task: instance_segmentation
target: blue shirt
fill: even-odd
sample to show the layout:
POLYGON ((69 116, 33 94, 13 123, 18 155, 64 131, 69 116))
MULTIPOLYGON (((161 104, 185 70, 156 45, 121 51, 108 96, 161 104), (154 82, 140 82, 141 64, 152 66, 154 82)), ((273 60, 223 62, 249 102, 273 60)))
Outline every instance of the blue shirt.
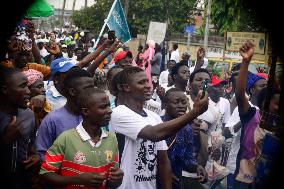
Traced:
POLYGON ((75 128, 82 121, 82 117, 81 116, 72 114, 67 111, 65 107, 62 107, 62 108, 55 110, 51 112, 43 119, 39 128, 38 131, 36 139, 36 149, 38 154, 39 154, 42 161, 44 160, 46 151, 50 148, 57 137, 63 132, 69 129, 75 128))
MULTIPOLYGON (((195 169, 197 165, 197 155, 198 153, 195 142, 196 138, 193 134, 192 128, 190 124, 187 125, 177 132, 177 134, 166 139, 167 144, 169 148, 168 151, 168 156, 171 163, 172 173, 180 180, 179 184, 174 182, 173 187, 173 189, 179 189, 182 187, 180 186, 182 175, 182 170, 188 171, 191 172, 190 170, 195 169), (176 135, 176 140, 173 142, 175 138, 176 135)), ((171 119, 168 119, 164 116, 161 117, 163 121, 168 121, 171 119)))

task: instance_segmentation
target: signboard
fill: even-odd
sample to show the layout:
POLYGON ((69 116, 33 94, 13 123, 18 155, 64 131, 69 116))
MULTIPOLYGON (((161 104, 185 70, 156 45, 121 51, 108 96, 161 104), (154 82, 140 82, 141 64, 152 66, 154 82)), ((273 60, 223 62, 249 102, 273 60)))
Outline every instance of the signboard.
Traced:
POLYGON ((194 32, 194 26, 186 26, 185 29, 186 32, 192 35, 194 32))
POLYGON ((150 22, 147 38, 147 42, 149 40, 154 40, 155 42, 160 44, 164 39, 166 34, 166 30, 167 28, 166 23, 154 22, 150 22))
POLYGON ((254 45, 254 53, 259 54, 265 54, 266 42, 266 37, 265 33, 260 33, 242 32, 227 32, 226 45, 226 50, 229 51, 239 51, 240 47, 246 42, 249 41, 253 43, 254 45))

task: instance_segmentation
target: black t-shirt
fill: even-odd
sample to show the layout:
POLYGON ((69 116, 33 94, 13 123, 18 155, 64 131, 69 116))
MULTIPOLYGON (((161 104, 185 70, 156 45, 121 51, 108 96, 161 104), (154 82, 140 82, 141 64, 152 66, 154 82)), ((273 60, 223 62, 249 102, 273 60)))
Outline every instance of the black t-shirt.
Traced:
POLYGON ((29 151, 30 147, 34 145, 36 129, 35 118, 33 111, 29 109, 18 109, 16 117, 16 121, 22 126, 21 133, 22 136, 7 145, 3 144, 2 140, 5 130, 6 126, 11 122, 12 116, 7 114, 3 112, 0 112, 0 135, 1 139, 0 146, 1 153, 0 160, 1 172, 5 174, 2 180, 6 182, 10 185, 12 184, 11 188, 26 188, 29 184, 31 177, 27 170, 23 166, 22 161, 26 160, 29 155, 29 151), (13 181, 12 183, 9 181, 13 181))

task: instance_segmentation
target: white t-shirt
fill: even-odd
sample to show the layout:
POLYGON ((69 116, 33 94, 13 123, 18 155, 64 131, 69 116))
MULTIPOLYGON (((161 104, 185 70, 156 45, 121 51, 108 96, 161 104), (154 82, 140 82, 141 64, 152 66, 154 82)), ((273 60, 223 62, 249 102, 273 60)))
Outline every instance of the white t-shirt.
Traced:
MULTIPOLYGON (((203 66, 200 67, 206 69, 208 65, 208 59, 204 57, 204 61, 203 66)), ((189 68, 191 74, 192 72, 193 74, 194 68, 195 70, 196 61, 195 62, 194 66, 189 68)))
POLYGON ((218 103, 216 105, 217 109, 218 107, 219 109, 222 114, 222 123, 225 124, 227 123, 230 117, 231 113, 230 104, 229 100, 226 99, 222 97, 220 97, 220 99, 218 103))
POLYGON ((42 50, 40 50, 40 55, 43 57, 45 57, 50 54, 48 52, 43 46, 42 50))
POLYGON ((138 134, 145 126, 149 125, 153 126, 162 123, 160 116, 148 110, 144 109, 147 114, 148 115, 144 117, 138 114, 127 107, 123 105, 120 105, 113 109, 110 123, 111 124, 115 132, 125 135, 125 141, 124 148, 121 159, 121 168, 124 172, 124 176, 123 181, 119 189, 156 189, 157 160, 157 150, 166 150, 168 149, 167 145, 165 141, 156 142, 152 142, 148 140, 137 138, 138 134))
POLYGON ((159 116, 163 116, 161 115, 162 111, 161 106, 161 102, 156 101, 152 99, 151 99, 147 101, 146 100, 144 107, 145 108, 159 115, 159 116))
POLYGON ((176 63, 180 62, 179 61, 179 52, 177 48, 176 50, 171 52, 171 56, 170 60, 175 60, 176 63))
POLYGON ((169 70, 164 70, 166 71, 162 71, 159 77, 159 85, 166 84, 167 85, 168 84, 168 80, 169 70))

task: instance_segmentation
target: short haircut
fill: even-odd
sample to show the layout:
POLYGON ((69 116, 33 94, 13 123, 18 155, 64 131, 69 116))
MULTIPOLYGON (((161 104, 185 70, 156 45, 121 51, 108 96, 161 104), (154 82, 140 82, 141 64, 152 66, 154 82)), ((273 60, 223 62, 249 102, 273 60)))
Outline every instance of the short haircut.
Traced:
POLYGON ((172 88, 170 89, 165 93, 164 102, 162 103, 166 103, 165 104, 169 102, 170 95, 175 92, 180 92, 184 93, 185 92, 180 89, 176 88, 172 88))
POLYGON ((208 74, 211 80, 211 75, 207 69, 201 68, 197 70, 196 70, 190 74, 190 80, 189 78, 190 83, 193 82, 194 78, 197 73, 202 73, 203 72, 208 74))
POLYGON ((91 98, 90 97, 94 94, 106 94, 104 90, 97 88, 89 88, 84 91, 85 92, 80 93, 77 99, 77 103, 80 109, 87 107, 89 105, 90 105, 91 98))
POLYGON ((176 63, 176 61, 174 60, 168 60, 167 64, 170 64, 168 63, 173 62, 175 65, 176 63))
MULTIPOLYGON (((267 88, 263 88, 259 93, 257 99, 257 106, 261 109, 263 108, 263 104, 266 98, 267 94, 267 88)), ((280 94, 281 91, 277 89, 272 89, 271 96, 271 100, 273 97, 273 95, 280 94)))
POLYGON ((92 78, 92 75, 87 71, 78 67, 75 67, 71 69, 66 73, 66 75, 64 79, 64 86, 65 92, 68 92, 70 88, 74 88, 74 81, 79 78, 85 77, 89 77, 92 78))
POLYGON ((161 45, 160 45, 156 43, 155 48, 155 52, 160 52, 161 50, 161 45))
POLYGON ((174 65, 171 71, 171 73, 170 73, 172 78, 174 78, 174 76, 178 74, 179 69, 183 66, 189 67, 188 66, 188 64, 184 62, 180 62, 182 63, 178 63, 174 65))
POLYGON ((127 67, 129 68, 125 68, 122 72, 121 70, 120 75, 118 83, 119 85, 123 84, 127 84, 131 79, 131 77, 135 74, 140 72, 144 72, 144 70, 138 67, 127 67))
POLYGON ((178 44, 174 43, 176 44, 173 44, 173 47, 175 50, 178 49, 178 44))
POLYGON ((112 81, 111 82, 112 89, 115 95, 116 97, 119 91, 120 91, 118 87, 120 79, 122 74, 121 75, 122 72, 123 71, 120 72, 116 75, 114 77, 112 81))
POLYGON ((114 66, 108 70, 106 77, 107 81, 108 79, 109 81, 112 76, 112 72, 117 69, 123 69, 123 68, 117 65, 114 66))
POLYGON ((22 71, 13 68, 9 68, 4 66, 0 66, 0 87, 2 87, 7 84, 8 79, 11 78, 12 75, 16 73, 20 72, 22 71))

